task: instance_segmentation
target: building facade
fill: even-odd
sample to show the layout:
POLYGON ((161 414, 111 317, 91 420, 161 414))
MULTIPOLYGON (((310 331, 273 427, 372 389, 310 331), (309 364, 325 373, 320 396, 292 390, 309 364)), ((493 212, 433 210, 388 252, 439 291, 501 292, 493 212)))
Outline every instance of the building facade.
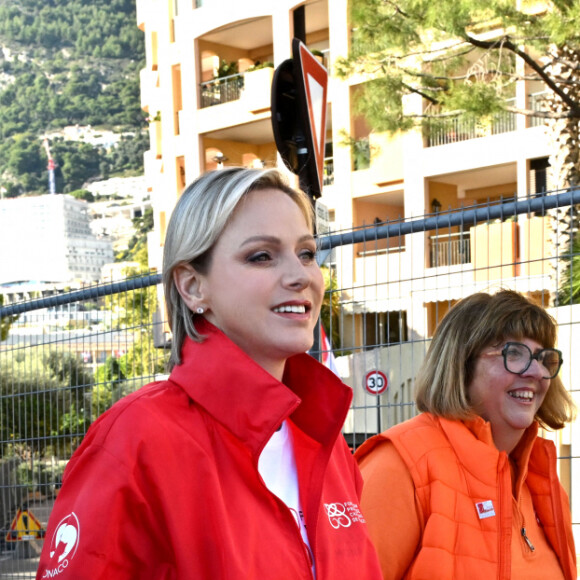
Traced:
MULTIPOLYGON (((151 146, 145 157, 145 175, 155 214, 155 230, 150 239, 150 265, 160 269, 165 226, 178 196, 185 186, 202 172, 226 165, 271 166, 279 164, 271 126, 270 89, 274 68, 290 56, 297 11, 302 11, 306 46, 320 53, 331 74, 329 82, 323 203, 329 208, 333 230, 398 220, 499 199, 524 197, 546 189, 545 172, 549 148, 544 125, 506 113, 488 126, 468 125, 456 121, 427 135, 418 130, 394 137, 372 131, 361 117, 353 113, 352 101, 363 79, 339 80, 331 75, 337 58, 348 55, 349 31, 346 0, 280 1, 251 0, 241 4, 224 0, 137 0, 137 21, 146 38, 146 66, 141 72, 142 107, 149 113, 151 146)), ((343 298, 343 307, 352 314, 346 334, 358 340, 378 332, 395 342, 411 332, 429 337, 451 301, 497 282, 540 296, 555 292, 549 270, 534 261, 550 242, 547 219, 524 216, 509 223, 486 224, 468 229, 453 228, 437 234, 432 232, 383 241, 374 248, 354 247, 351 255, 341 263, 339 276, 352 291, 343 298), (429 280, 443 272, 451 277, 444 292, 430 285, 429 280), (513 257, 513 267, 493 268, 507 256, 513 257), (421 288, 403 281, 424 279, 421 288), (377 295, 368 294, 372 285, 377 295)), ((515 99, 520 108, 536 107, 543 89, 529 81, 522 81, 515 99)), ((409 99, 405 107, 422 111, 423 103, 409 99)))
POLYGON ((39 292, 44 287, 55 287, 96 282, 101 280, 101 266, 114 260, 112 245, 109 239, 98 238, 91 231, 87 202, 78 200, 68 195, 45 195, 33 197, 23 197, 0 200, 0 246, 4 249, 0 254, 0 284, 5 294, 11 294, 11 287, 17 296, 25 286, 39 292))
MULTIPOLYGON (((337 59, 348 55, 350 36, 347 0, 248 0, 242 3, 225 0, 137 0, 137 23, 145 36, 146 66, 141 72, 141 105, 149 114, 150 148, 145 155, 145 178, 154 213, 155 227, 149 238, 150 266, 160 271, 166 224, 182 189, 202 172, 230 165, 257 167, 281 166, 271 127, 270 92, 274 69, 291 56, 292 37, 301 37, 310 50, 320 55, 329 72, 323 202, 329 211, 330 227, 336 231, 377 223, 402 221, 489 202, 529 197, 549 190, 546 174, 550 149, 545 125, 532 118, 503 113, 486 124, 465 123, 460 118, 429 132, 418 130, 395 136, 377 133, 354 111, 353 102, 364 78, 337 79, 332 73, 337 59)), ((340 346, 352 353, 338 360, 341 377, 355 389, 355 404, 345 427, 345 433, 372 433, 413 415, 413 379, 436 325, 455 301, 477 291, 509 286, 552 307, 558 282, 550 256, 554 255, 553 228, 550 217, 531 214, 422 232, 366 243, 353 244, 330 254, 330 265, 340 290, 340 346), (384 369, 390 387, 379 400, 360 387, 363 377, 373 369, 384 369)), ((522 76, 511 104, 522 110, 540 108, 545 87, 522 76)), ((563 371, 565 384, 573 383, 575 358, 571 323, 561 324, 561 342, 568 353, 563 371)), ((575 456, 573 441, 580 441, 577 425, 553 435, 562 456, 575 456)), ((418 96, 405 101, 406 110, 421 113, 425 105, 418 96)), ((561 474, 570 489, 573 478, 568 471, 580 469, 562 461, 561 474)), ((571 315, 557 308, 552 311, 559 321, 571 315)))

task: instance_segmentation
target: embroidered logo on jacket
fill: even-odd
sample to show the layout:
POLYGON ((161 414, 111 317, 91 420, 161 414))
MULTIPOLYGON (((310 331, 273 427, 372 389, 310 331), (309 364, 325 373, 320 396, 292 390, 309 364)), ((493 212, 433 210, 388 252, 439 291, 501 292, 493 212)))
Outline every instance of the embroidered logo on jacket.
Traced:
POLYGON ((324 505, 330 524, 334 529, 347 528, 356 522, 365 523, 365 521, 358 505, 352 502, 346 502, 340 503, 325 503, 324 505))
POLYGON ((64 572, 74 557, 79 544, 80 532, 80 524, 76 514, 73 512, 60 521, 56 528, 52 538, 49 552, 50 560, 42 578, 53 578, 64 572))

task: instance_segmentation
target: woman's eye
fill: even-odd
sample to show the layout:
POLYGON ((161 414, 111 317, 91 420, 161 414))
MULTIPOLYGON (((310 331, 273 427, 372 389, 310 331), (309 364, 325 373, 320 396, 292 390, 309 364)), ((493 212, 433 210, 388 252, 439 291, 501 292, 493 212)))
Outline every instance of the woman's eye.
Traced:
POLYGON ((251 255, 248 259, 248 261, 253 263, 270 261, 269 260, 271 259, 270 255, 266 252, 258 252, 256 253, 251 255))
POLYGON ((514 360, 521 358, 523 355, 522 349, 521 349, 517 347, 509 347, 506 352, 506 356, 511 359, 514 360))
POLYGON ((315 260, 316 256, 316 252, 312 250, 305 250, 300 253, 300 255, 301 259, 306 262, 311 262, 315 260))

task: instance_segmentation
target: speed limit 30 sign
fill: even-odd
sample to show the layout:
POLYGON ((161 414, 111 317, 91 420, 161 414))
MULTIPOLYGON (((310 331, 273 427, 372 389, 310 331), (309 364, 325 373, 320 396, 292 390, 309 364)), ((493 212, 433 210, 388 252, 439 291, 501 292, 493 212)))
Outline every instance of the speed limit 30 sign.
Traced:
POLYGON ((379 370, 373 370, 366 373, 364 380, 364 386, 367 392, 374 395, 379 395, 386 391, 388 384, 388 380, 386 374, 379 370))

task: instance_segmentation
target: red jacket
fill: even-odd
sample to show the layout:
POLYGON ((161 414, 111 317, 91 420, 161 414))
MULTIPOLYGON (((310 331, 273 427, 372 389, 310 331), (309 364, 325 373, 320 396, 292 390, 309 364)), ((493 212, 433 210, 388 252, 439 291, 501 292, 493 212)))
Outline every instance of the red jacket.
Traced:
MULTIPOLYGON (((499 452, 494 446, 489 423, 478 417, 467 423, 436 417, 429 413, 423 413, 414 418, 395 426, 365 442, 357 451, 356 456, 366 477, 371 477, 373 454, 379 461, 381 445, 390 440, 407 467, 413 483, 421 531, 418 545, 404 577, 409 579, 468 578, 472 580, 511 579, 511 568, 513 496, 509 461, 505 452, 499 452)), ((524 434, 526 446, 519 466, 531 495, 534 515, 539 519, 548 542, 560 562, 564 579, 576 579, 576 564, 569 503, 565 492, 559 482, 556 470, 556 451, 553 443, 537 436, 538 427, 536 423, 524 434)), ((393 534, 390 550, 405 540, 401 525, 384 514, 377 502, 371 505, 365 496, 363 506, 376 535, 393 534)), ((388 570, 389 556, 382 548, 378 552, 384 568, 388 570)), ((394 502, 404 490, 390 486, 389 490, 394 502)), ((365 488, 365 495, 373 493, 370 485, 365 488)), ((414 513, 408 513, 407 518, 415 517, 414 513)), ((544 578, 553 578, 548 572, 544 578)))
POLYGON ((265 487, 256 467, 261 450, 284 419, 289 418, 294 440, 300 492, 310 544, 314 555, 317 580, 381 579, 378 561, 358 505, 362 479, 340 431, 352 397, 350 389, 308 355, 298 355, 287 361, 284 386, 255 363, 218 330, 207 324, 203 331, 209 338, 202 344, 187 340, 183 350, 183 364, 176 367, 167 381, 153 383, 122 399, 95 422, 66 468, 61 490, 51 515, 36 579, 89 580, 194 580, 289 580, 312 579, 311 563, 292 512, 265 487))

